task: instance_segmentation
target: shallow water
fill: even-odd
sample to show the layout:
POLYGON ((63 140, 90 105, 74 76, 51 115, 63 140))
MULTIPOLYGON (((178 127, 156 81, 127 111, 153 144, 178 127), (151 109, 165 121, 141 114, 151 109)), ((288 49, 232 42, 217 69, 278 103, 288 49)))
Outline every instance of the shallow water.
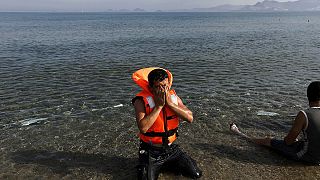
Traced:
MULTIPOLYGON (((311 81, 318 79, 320 38, 320 13, 0 13, 0 145, 0 179, 25 178, 29 179, 44 178, 88 179, 92 178, 119 179, 134 179, 138 140, 133 108, 130 102, 139 89, 131 80, 131 74, 137 69, 148 66, 159 66, 168 68, 174 75, 174 88, 187 106, 193 111, 195 120, 193 124, 183 123, 180 128, 179 144, 197 161, 204 172, 204 179, 314 179, 319 178, 318 167, 301 165, 285 159, 267 149, 255 146, 228 132, 229 122, 236 122, 243 131, 252 135, 263 136, 271 135, 281 138, 288 130, 294 117, 299 110, 307 107, 306 88, 311 81)), ((183 177, 170 174, 161 174, 160 179, 178 179, 183 177)))

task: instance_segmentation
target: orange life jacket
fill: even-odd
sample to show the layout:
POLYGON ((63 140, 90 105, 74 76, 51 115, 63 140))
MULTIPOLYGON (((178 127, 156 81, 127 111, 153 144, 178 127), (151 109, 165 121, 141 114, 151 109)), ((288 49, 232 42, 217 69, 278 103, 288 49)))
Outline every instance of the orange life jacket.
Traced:
MULTIPOLYGON (((158 144, 167 144, 171 143, 176 139, 177 135, 177 131, 179 124, 179 118, 171 109, 166 106, 165 105, 154 123, 148 130, 146 133, 138 133, 141 140, 147 143, 158 144)), ((139 85, 143 90, 137 94, 136 97, 142 97, 145 105, 146 115, 150 114, 155 106, 153 98, 153 94, 151 92, 149 88, 148 78, 148 74, 154 69, 159 69, 155 67, 147 68, 141 69, 133 73, 132 77, 135 83, 139 85)), ((172 89, 169 91, 172 101, 177 104, 178 104, 176 92, 172 89)), ((169 83, 169 87, 171 87, 173 78, 171 73, 167 70, 164 70, 167 72, 168 76, 169 83)))

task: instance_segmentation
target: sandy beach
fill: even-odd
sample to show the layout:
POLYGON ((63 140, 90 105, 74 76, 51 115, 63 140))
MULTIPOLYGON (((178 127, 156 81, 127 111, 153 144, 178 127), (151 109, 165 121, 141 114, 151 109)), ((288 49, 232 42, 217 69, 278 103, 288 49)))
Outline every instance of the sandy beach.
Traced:
MULTIPOLYGON (((69 127, 65 126, 56 129, 49 124, 37 125, 23 129, 21 128, 18 133, 11 130, 1 134, 1 152, 0 179, 136 179, 136 171, 135 167, 137 163, 137 139, 133 137, 121 135, 124 127, 120 127, 118 131, 112 132, 122 137, 117 139, 108 138, 111 132, 103 132, 106 127, 102 124, 92 124, 85 130, 76 128, 81 122, 74 121, 69 127), (73 127, 73 133, 68 135, 69 128, 73 127), (98 138, 97 133, 100 134, 98 138)), ((197 161, 199 166, 203 171, 203 177, 200 179, 272 179, 316 179, 320 178, 319 167, 302 164, 287 159, 266 148, 254 145, 248 142, 244 139, 229 132, 227 124, 222 124, 221 129, 215 132, 207 133, 204 138, 199 131, 210 131, 210 127, 198 122, 191 125, 187 124, 182 127, 179 139, 177 143, 197 161)), ((189 179, 182 176, 174 174, 171 172, 165 172, 160 175, 159 179, 189 179)), ((134 134, 134 131, 127 131, 128 134, 134 134)))

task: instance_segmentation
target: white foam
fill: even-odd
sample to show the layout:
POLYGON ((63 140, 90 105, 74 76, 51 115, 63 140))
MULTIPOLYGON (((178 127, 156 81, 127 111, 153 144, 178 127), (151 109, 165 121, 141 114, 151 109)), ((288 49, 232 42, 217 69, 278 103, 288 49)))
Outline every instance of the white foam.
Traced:
POLYGON ((269 112, 261 110, 260 109, 257 113, 258 116, 277 116, 280 114, 273 112, 269 112))
POLYGON ((123 107, 123 104, 119 104, 112 107, 116 108, 119 107, 123 107))
POLYGON ((106 107, 104 108, 98 109, 94 109, 90 110, 94 112, 95 111, 105 110, 113 108, 111 107, 106 107))
POLYGON ((105 110, 109 109, 123 107, 124 105, 123 104, 119 104, 111 107, 107 107, 99 109, 94 109, 90 110, 94 112, 95 111, 97 111, 105 110))
POLYGON ((25 119, 21 121, 20 120, 21 126, 27 126, 38 123, 38 122, 47 120, 49 118, 27 118, 29 119, 25 119))

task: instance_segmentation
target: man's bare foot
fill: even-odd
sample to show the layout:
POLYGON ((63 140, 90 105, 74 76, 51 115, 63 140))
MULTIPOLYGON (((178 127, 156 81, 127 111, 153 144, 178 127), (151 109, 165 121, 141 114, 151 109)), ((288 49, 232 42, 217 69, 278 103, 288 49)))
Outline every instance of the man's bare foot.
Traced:
POLYGON ((231 123, 230 125, 230 129, 232 132, 239 133, 240 132, 236 124, 235 123, 231 123))

